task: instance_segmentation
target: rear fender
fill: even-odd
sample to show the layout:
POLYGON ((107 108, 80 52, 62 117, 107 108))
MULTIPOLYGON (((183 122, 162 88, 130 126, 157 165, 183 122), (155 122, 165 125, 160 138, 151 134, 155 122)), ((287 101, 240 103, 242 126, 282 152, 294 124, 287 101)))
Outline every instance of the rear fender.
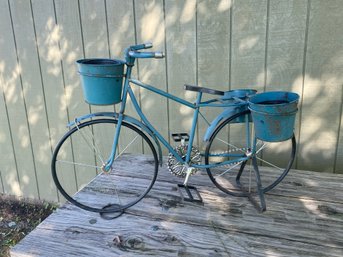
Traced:
POLYGON ((203 139, 204 142, 207 142, 210 138, 216 128, 221 122, 222 121, 230 117, 236 113, 238 113, 237 112, 236 108, 227 108, 212 121, 210 125, 207 129, 203 139))
POLYGON ((230 108, 226 108, 223 112, 214 119, 208 128, 206 132, 203 140, 206 142, 209 141, 217 126, 234 115, 237 115, 231 121, 231 123, 245 123, 247 118, 248 118, 249 122, 252 122, 251 115, 245 116, 247 115, 241 116, 241 114, 249 114, 250 112, 247 107, 247 105, 242 105, 240 106, 230 108))

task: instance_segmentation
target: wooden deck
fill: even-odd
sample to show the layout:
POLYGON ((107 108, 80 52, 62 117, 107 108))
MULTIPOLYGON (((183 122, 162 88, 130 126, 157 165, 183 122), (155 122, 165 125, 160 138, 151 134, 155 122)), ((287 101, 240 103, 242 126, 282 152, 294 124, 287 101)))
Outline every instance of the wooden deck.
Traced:
MULTIPOLYGON (((191 178, 191 183, 197 186, 204 200, 204 205, 195 204, 181 201, 175 185, 179 180, 173 176, 163 167, 160 171, 154 188, 143 201, 129 209, 119 218, 112 220, 104 220, 98 214, 84 211, 69 204, 64 205, 49 217, 12 249, 11 256, 181 256, 269 256, 334 256, 343 257, 343 175, 338 175, 292 170, 281 185, 266 195, 267 211, 260 214, 247 199, 227 196, 213 186, 205 173, 197 174, 191 178)), ((111 195, 102 192, 95 195, 94 200, 110 202, 111 195)), ((141 157, 137 157, 133 165, 150 165, 141 157)), ((95 180, 99 187, 109 179, 101 176, 95 180)))

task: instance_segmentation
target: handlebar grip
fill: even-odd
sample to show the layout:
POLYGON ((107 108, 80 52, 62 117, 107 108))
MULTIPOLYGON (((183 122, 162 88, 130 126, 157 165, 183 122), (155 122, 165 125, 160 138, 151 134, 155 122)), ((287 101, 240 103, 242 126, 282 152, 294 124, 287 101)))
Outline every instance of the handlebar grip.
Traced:
POLYGON ((153 47, 153 46, 152 42, 146 42, 148 43, 144 43, 144 49, 148 49, 153 47))
POLYGON ((153 47, 153 44, 150 42, 145 43, 136 45, 134 45, 130 46, 130 49, 133 50, 137 50, 148 49, 153 47))
POLYGON ((164 53, 162 52, 155 52, 154 54, 154 58, 160 59, 165 57, 164 53))

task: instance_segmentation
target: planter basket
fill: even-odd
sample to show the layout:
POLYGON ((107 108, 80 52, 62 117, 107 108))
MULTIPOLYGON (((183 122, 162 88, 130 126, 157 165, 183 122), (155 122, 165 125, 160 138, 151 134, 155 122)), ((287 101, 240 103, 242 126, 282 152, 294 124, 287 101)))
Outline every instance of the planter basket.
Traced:
POLYGON ((255 136, 263 141, 276 142, 284 141, 290 139, 293 135, 296 114, 298 110, 297 106, 299 99, 299 94, 291 92, 276 91, 278 92, 267 92, 254 95, 248 100, 251 113, 255 128, 255 136))
POLYGON ((85 101, 90 104, 95 105, 109 105, 116 104, 121 102, 122 88, 124 73, 124 66, 125 62, 120 60, 106 59, 82 59, 77 61, 78 69, 79 75, 80 73, 82 87, 85 101))

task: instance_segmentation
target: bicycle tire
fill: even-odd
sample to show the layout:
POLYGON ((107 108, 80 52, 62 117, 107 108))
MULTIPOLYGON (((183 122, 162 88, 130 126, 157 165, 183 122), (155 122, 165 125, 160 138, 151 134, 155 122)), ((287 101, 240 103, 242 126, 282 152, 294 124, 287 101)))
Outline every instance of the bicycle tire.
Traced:
MULTIPOLYGON (((262 186, 262 191, 265 193, 271 190, 283 180, 291 168, 294 161, 296 149, 296 143, 294 134, 289 140, 278 142, 267 142, 257 139, 256 150, 256 155, 251 153, 252 146, 246 143, 247 130, 244 123, 236 121, 250 118, 250 111, 248 110, 234 115, 221 123, 215 130, 207 143, 205 151, 205 165, 216 163, 220 164, 222 161, 232 160, 234 164, 226 166, 221 166, 214 168, 207 168, 207 173, 214 185, 225 193, 235 196, 246 196, 252 192, 257 192, 255 180, 255 176, 252 163, 253 154, 256 157, 261 178, 262 186), (238 160, 238 154, 242 157, 251 157, 244 161, 237 161, 235 164, 235 159, 238 160), (236 157, 224 155, 237 155, 236 157)), ((249 132, 252 143, 252 137, 253 125, 250 121, 249 132)))
POLYGON ((99 163, 104 164, 105 158, 109 157, 112 146, 113 138, 118 119, 96 119, 78 124, 68 131, 62 138, 57 145, 54 151, 51 164, 52 176, 57 188, 64 198, 73 204, 85 210, 100 213, 106 213, 121 212, 142 200, 151 189, 156 179, 158 171, 158 157, 154 146, 145 133, 138 128, 124 121, 122 123, 119 142, 125 146, 117 148, 117 155, 108 177, 102 172, 99 163), (94 201, 79 197, 79 194, 74 194, 82 189, 81 184, 87 185, 87 190, 82 194, 89 194, 90 198, 96 197, 94 201), (114 193, 114 197, 112 203, 102 202, 102 193, 114 193), (98 187, 94 185, 94 177, 99 176, 103 176, 96 180, 106 180, 106 188, 98 187), (143 168, 152 167, 150 171, 143 170, 143 168), (112 136, 111 140, 106 137, 106 133, 112 136), (131 164, 135 164, 135 169, 130 168, 131 164), (105 152, 107 156, 100 156, 105 152), (138 150, 143 152, 137 155, 138 150), (144 153, 144 158, 139 157, 144 153), (112 183, 114 187, 107 185, 112 183))

